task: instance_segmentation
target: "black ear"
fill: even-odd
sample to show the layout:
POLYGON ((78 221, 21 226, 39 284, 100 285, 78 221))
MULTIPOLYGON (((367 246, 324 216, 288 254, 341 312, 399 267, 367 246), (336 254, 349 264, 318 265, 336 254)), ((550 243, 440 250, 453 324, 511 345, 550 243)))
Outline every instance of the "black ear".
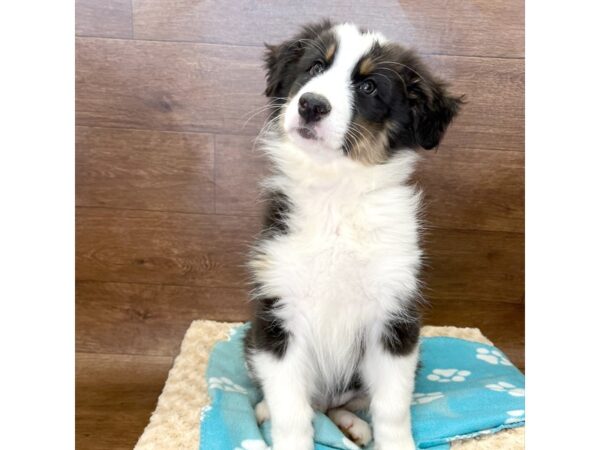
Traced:
POLYGON ((329 30, 332 26, 332 22, 326 19, 319 22, 303 26, 300 31, 293 38, 278 45, 271 45, 265 44, 266 50, 264 58, 266 71, 267 84, 265 94, 270 97, 286 97, 289 93, 291 87, 297 74, 295 71, 295 64, 301 59, 307 46, 320 47, 323 41, 320 36, 324 31, 329 30), (311 41, 315 41, 311 45, 311 41))
POLYGON ((297 40, 291 40, 278 45, 271 45, 265 44, 266 49, 264 58, 265 64, 267 85, 265 91, 265 95, 269 97, 283 97, 287 96, 286 87, 288 83, 289 73, 291 69, 291 65, 299 60, 303 52, 301 41, 297 40))
POLYGON ((461 106, 464 102, 462 97, 455 97, 448 94, 445 83, 435 79, 421 72, 422 76, 415 77, 407 87, 409 100, 411 104, 412 124, 415 142, 421 147, 427 150, 432 149, 438 146, 448 126, 459 111, 461 106))

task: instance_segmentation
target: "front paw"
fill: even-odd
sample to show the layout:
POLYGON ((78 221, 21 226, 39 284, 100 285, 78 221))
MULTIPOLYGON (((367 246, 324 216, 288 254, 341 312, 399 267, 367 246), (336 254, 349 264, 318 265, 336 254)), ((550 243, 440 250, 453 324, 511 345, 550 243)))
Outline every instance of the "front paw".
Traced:
POLYGON ((350 426, 346 428, 342 428, 341 431, 357 445, 363 447, 370 443, 372 439, 372 435, 371 430, 369 424, 364 421, 359 419, 352 422, 350 426))

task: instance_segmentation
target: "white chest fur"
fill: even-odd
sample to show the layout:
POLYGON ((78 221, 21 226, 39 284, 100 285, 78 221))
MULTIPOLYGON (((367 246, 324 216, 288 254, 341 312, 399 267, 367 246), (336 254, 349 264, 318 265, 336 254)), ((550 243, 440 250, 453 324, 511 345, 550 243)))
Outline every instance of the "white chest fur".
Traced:
MULTIPOLYGON (((346 382, 357 362, 363 337, 372 334, 373 327, 380 325, 392 315, 401 313, 403 298, 410 300, 417 289, 417 277, 421 255, 418 245, 418 221, 419 193, 412 187, 404 184, 411 172, 415 157, 412 153, 398 155, 385 165, 367 167, 349 160, 327 166, 311 164, 311 159, 292 153, 275 159, 279 173, 268 180, 268 187, 284 193, 290 201, 291 208, 286 221, 287 232, 261 242, 252 265, 254 275, 261 287, 261 294, 280 299, 281 307, 278 314, 289 331, 300 339, 308 360, 313 361, 317 377, 346 382)), ((318 389, 329 391, 328 380, 324 379, 318 389)))

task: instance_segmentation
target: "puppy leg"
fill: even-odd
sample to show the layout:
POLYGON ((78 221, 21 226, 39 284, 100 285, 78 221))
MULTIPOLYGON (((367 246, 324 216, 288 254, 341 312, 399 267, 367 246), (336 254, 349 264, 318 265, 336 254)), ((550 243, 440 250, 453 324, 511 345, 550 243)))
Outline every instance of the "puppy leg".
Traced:
POLYGON ((370 411, 372 415, 376 450, 414 450, 415 446, 411 430, 410 408, 418 359, 418 346, 409 353, 404 355, 394 355, 377 343, 365 353, 363 376, 371 391, 371 398, 370 411))
POLYGON ((256 405, 254 410, 255 412, 255 416, 258 424, 261 424, 266 421, 270 419, 270 413, 267 405, 265 400, 264 399, 256 405))
POLYGON ((302 362, 299 350, 292 348, 288 348, 284 356, 280 358, 268 352, 259 352, 253 355, 253 365, 264 393, 264 400, 266 408, 261 407, 262 411, 256 410, 261 413, 266 409, 271 418, 273 445, 273 450, 313 450, 313 432, 312 423, 313 411, 311 407, 307 376, 305 372, 306 365, 302 362))
POLYGON ((369 424, 351 412, 343 408, 335 408, 328 411, 327 414, 340 430, 354 442, 358 445, 363 446, 367 445, 372 439, 372 434, 369 424))

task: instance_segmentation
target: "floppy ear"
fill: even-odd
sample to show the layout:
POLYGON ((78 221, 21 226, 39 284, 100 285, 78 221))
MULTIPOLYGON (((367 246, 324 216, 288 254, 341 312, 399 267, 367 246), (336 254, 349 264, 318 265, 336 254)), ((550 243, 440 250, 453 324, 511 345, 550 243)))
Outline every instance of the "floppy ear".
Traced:
POLYGON ((412 123, 415 142, 424 149, 429 150, 438 146, 449 124, 459 111, 461 106, 464 102, 462 97, 455 97, 448 94, 445 83, 424 74, 424 78, 420 76, 413 79, 407 87, 411 104, 412 123))
POLYGON ((303 48, 300 41, 296 40, 290 40, 278 45, 271 45, 265 44, 266 49, 264 59, 265 63, 267 84, 265 91, 265 95, 269 97, 284 97, 288 94, 285 92, 285 82, 286 75, 290 68, 291 64, 299 60, 303 52, 303 48))
POLYGON ((269 97, 286 97, 289 93, 295 77, 294 68, 294 64, 298 62, 304 53, 307 41, 318 39, 320 34, 332 27, 332 22, 326 19, 319 22, 303 26, 298 34, 296 34, 293 38, 278 45, 271 45, 265 44, 266 50, 264 58, 265 63, 267 83, 265 94, 269 97))

